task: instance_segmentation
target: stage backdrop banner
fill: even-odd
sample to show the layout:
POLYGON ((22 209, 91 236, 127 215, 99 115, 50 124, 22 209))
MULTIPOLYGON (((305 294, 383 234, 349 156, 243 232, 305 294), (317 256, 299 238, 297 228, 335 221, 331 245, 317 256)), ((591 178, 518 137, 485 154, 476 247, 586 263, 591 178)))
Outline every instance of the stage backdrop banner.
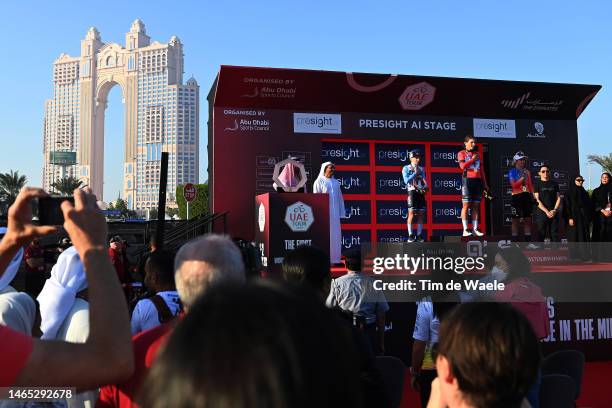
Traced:
POLYGON ((550 165, 562 191, 567 191, 568 182, 579 170, 576 120, 601 87, 597 85, 581 85, 378 74, 222 66, 208 97, 210 111, 208 148, 210 207, 213 212, 229 211, 227 230, 230 234, 250 239, 254 237, 253 221, 255 208, 252 204, 256 195, 272 191, 272 172, 276 163, 290 156, 295 157, 304 164, 309 180, 307 188, 309 192, 323 162, 331 161, 335 163, 345 200, 352 207, 350 215, 342 224, 344 249, 358 241, 406 239, 406 188, 401 178, 402 167, 409 163, 408 150, 420 149, 429 185, 426 228, 428 235, 460 234, 461 228, 458 212, 461 206, 459 186, 461 174, 456 159, 467 133, 476 135, 485 171, 495 199, 481 204, 481 226, 491 235, 509 233, 509 188, 507 177, 515 151, 522 150, 529 155, 528 166, 535 176, 542 162, 550 165))

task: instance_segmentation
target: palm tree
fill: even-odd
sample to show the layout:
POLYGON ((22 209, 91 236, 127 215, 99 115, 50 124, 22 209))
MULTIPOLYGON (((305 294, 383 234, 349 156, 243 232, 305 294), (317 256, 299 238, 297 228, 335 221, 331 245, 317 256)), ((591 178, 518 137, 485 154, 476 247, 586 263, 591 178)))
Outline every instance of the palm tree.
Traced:
POLYGON ((58 180, 51 185, 59 193, 65 195, 72 195, 75 189, 83 187, 83 182, 77 178, 73 176, 68 176, 58 180))
POLYGON ((607 172, 612 173, 612 154, 611 152, 608 156, 602 155, 588 155, 587 158, 590 163, 595 163, 602 167, 605 172, 607 172))
POLYGON ((7 202, 9 205, 13 203, 22 187, 23 188, 27 182, 27 177, 24 175, 19 175, 18 171, 13 172, 13 170, 9 170, 11 172, 7 173, 0 174, 0 199, 7 202))

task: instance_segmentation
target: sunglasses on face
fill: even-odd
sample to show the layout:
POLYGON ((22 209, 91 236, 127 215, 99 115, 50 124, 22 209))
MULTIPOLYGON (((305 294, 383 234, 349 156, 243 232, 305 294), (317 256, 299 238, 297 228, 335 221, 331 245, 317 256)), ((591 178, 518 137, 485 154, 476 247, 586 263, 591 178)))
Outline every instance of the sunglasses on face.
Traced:
POLYGON ((541 170, 540 173, 550 173, 550 171, 548 170, 541 170))
POLYGON ((577 179, 574 181, 579 182, 584 182, 584 180, 582 179, 577 179))

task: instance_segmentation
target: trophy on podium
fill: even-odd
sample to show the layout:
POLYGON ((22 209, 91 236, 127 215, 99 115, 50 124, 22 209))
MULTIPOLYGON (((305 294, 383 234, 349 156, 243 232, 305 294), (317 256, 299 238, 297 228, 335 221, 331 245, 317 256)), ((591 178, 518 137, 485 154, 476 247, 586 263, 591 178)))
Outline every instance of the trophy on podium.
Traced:
POLYGON ((288 158, 277 163, 275 166, 272 178, 274 182, 273 187, 276 191, 291 192, 305 192, 305 188, 307 181, 306 172, 303 164, 293 157, 288 157, 288 158))

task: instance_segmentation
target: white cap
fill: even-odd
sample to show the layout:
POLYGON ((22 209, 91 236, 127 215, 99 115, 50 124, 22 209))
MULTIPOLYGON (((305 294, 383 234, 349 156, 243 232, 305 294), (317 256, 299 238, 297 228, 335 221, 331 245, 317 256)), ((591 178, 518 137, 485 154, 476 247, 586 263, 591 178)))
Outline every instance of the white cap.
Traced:
POLYGON ((520 151, 518 151, 513 157, 513 163, 514 163, 519 160, 528 158, 528 157, 524 152, 520 151))

